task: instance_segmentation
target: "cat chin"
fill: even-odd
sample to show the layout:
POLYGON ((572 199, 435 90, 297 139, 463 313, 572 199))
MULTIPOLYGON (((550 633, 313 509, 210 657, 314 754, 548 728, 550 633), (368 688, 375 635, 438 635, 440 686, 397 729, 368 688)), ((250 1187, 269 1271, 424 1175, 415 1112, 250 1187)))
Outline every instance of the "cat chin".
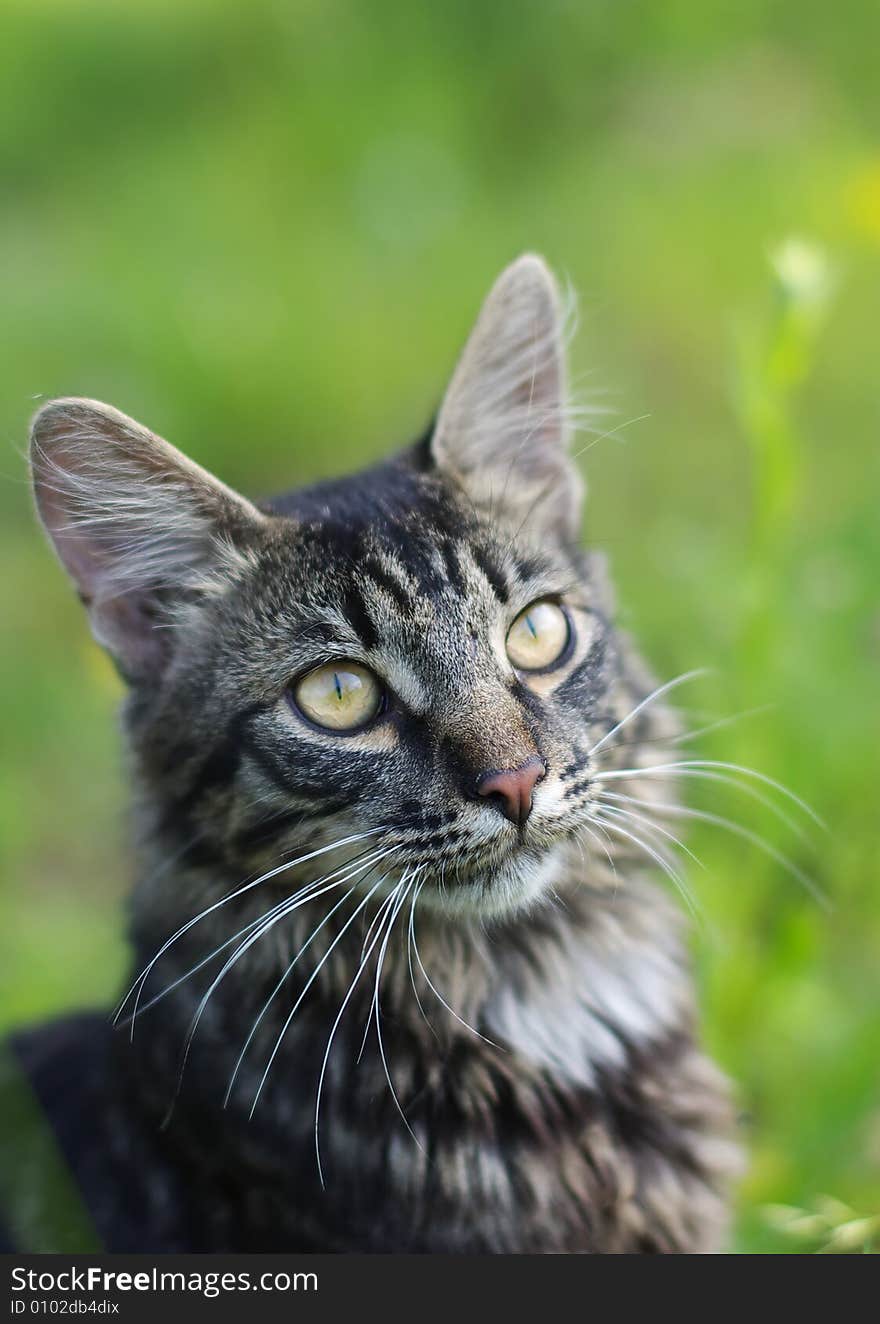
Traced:
POLYGON ((565 871, 565 847, 561 844, 542 851, 521 849, 498 864, 476 870, 466 878, 451 882, 447 878, 442 888, 431 879, 420 891, 420 904, 424 909, 456 919, 505 920, 526 912, 548 896, 561 880, 565 871))

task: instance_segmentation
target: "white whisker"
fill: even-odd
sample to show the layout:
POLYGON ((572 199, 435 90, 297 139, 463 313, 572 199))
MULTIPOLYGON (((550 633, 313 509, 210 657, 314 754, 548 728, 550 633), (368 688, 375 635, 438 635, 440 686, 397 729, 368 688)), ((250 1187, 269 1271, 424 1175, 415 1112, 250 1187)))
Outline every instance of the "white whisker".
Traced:
POLYGON ((687 672, 660 686, 642 700, 631 710, 588 751, 588 758, 592 756, 606 745, 616 733, 623 728, 651 703, 655 702, 658 698, 692 679, 708 674, 706 669, 696 669, 687 672))
POLYGON ((310 852, 292 861, 282 864, 234 890, 206 908, 183 925, 166 940, 126 993, 116 1010, 113 1020, 115 1025, 132 994, 137 990, 133 1014, 132 1025, 137 1014, 137 1005, 146 980, 157 962, 171 946, 175 942, 199 922, 232 900, 283 872, 337 848, 357 842, 384 830, 382 826, 365 832, 352 835, 310 852))
POLYGON ((340 930, 317 965, 298 996, 277 1037, 255 1094, 249 1115, 252 1118, 269 1074, 282 1042, 295 1014, 321 970, 344 935, 357 917, 363 910, 384 880, 384 875, 369 890, 340 930))
POLYGON ((617 881, 617 870, 612 856, 606 844, 602 841, 597 832, 587 825, 583 823, 582 828, 597 843, 604 854, 615 878, 617 881))
MULTIPOLYGON (((354 990, 381 935, 381 927, 373 937, 367 950, 363 955, 357 970, 350 984, 331 1028, 320 1070, 316 1095, 315 1116, 315 1125, 314 1129, 316 1157, 319 1179, 323 1190, 325 1184, 320 1154, 319 1131, 320 1106, 327 1066, 335 1035, 354 990)), ((373 894, 374 887, 351 918, 351 922, 373 894)))
MULTIPOLYGON (((394 1086, 383 1042, 381 1030, 380 999, 380 987, 383 965, 388 944, 397 916, 402 908, 413 885, 415 874, 407 883, 392 911, 387 925, 384 939, 379 950, 373 999, 373 1007, 379 1051, 387 1083, 397 1110, 407 1130, 419 1149, 423 1151, 423 1146, 413 1130, 400 1102, 394 1086)), ((397 890, 405 885, 402 879, 397 890)))
MULTIPOLYGON (((312 899, 314 894, 288 900, 273 909, 258 929, 245 939, 228 959, 200 1001, 190 1024, 183 1049, 178 1078, 178 1091, 182 1079, 194 1037, 203 1014, 213 994, 231 968, 243 957, 245 953, 285 916, 312 899)), ((327 886, 322 892, 334 890, 375 863, 373 858, 351 870, 337 881, 327 886)))
POLYGON ((702 726, 680 734, 668 740, 667 744, 674 745, 683 744, 723 729, 754 716, 761 715, 773 710, 774 704, 763 704, 726 717, 719 718, 702 726))
POLYGON ((657 864, 676 886, 695 920, 702 924, 702 917, 691 894, 679 872, 673 867, 666 854, 662 850, 656 849, 618 822, 596 815, 593 821, 601 821, 609 831, 618 834, 636 845, 657 864))
MULTIPOLYGON (((417 944, 413 914, 413 925, 412 929, 413 943, 413 948, 419 968, 428 986, 438 1000, 446 1009, 461 1025, 486 1043, 502 1052, 507 1050, 481 1033, 462 1018, 450 1005, 434 985, 423 964, 417 944)), ((417 890, 414 902, 414 908, 424 884, 424 881, 417 890)))
POLYGON ((685 806, 652 802, 651 809, 674 816, 707 823, 724 828, 760 849, 795 878, 824 909, 830 910, 831 906, 827 897, 809 876, 789 857, 774 847, 761 836, 740 824, 721 815, 685 806))
POLYGON ((418 886, 412 890, 407 930, 407 959, 411 985, 417 1006, 422 1018, 435 1038, 437 1038, 437 1032, 426 1015, 417 987, 414 973, 412 957, 413 937, 413 925, 415 905, 418 894, 418 886))
MULTIPOLYGON (((377 909, 377 911, 370 923, 367 929, 363 940, 361 949, 362 953, 366 947, 368 941, 376 925, 383 913, 386 905, 390 897, 386 897, 377 909)), ((394 893, 397 889, 395 885, 394 893)), ((400 879, 401 883, 404 879, 400 879)))
POLYGON ((602 802, 602 814, 618 816, 644 826, 668 840, 677 848, 681 850, 701 868, 705 868, 703 861, 682 841, 667 829, 654 821, 645 813, 638 813, 602 802))
MULTIPOLYGON (((735 777, 719 772, 703 769, 677 769, 672 775, 676 778, 686 778, 711 782, 728 786, 766 808, 780 822, 802 842, 809 843, 812 839, 807 831, 767 795, 762 794, 756 787, 735 777)), ((643 799, 638 803, 645 804, 643 799)))
MULTIPOLYGON (((359 879, 330 910, 314 928, 288 965, 276 984, 255 1020, 241 1050, 230 1078, 224 1098, 223 1107, 227 1107, 240 1069, 249 1047, 263 1019, 275 998, 289 977, 298 961, 330 919, 351 897, 358 886, 362 885, 363 880, 359 879)), ((371 862, 370 870, 384 857, 393 853, 394 848, 371 862)))
MULTIPOLYGON (((368 931, 368 938, 375 928, 378 920, 379 931, 383 931, 387 920, 393 909, 401 887, 406 880, 407 875, 405 872, 399 883, 395 885, 389 895, 383 899, 371 924, 368 931)), ((356 1064, 360 1063, 365 1049, 372 1017, 372 1002, 369 1009, 359 1050, 356 1059, 356 1064)), ((361 959, 366 951, 367 940, 361 946, 361 959)))
POLYGON ((354 864, 362 861, 371 853, 367 850, 330 873, 305 885, 290 896, 282 898, 266 912, 249 922, 218 946, 209 954, 142 1005, 136 1003, 131 1015, 119 1022, 121 1026, 131 1025, 151 1008, 162 1001, 178 987, 198 972, 240 938, 263 925, 271 928, 271 922, 297 907, 300 902, 310 901, 339 885, 334 883, 329 886, 324 886, 354 864))
MULTIPOLYGON (((613 769, 597 772, 591 780, 598 782, 654 774, 661 772, 679 772, 687 776, 690 770, 722 770, 728 772, 735 772, 755 779, 777 791, 799 808, 821 829, 827 830, 827 826, 811 807, 786 786, 772 778, 746 766, 715 760, 703 760, 693 759, 650 765, 627 769, 613 769)), ((721 779, 715 775, 714 780, 721 779)), ((739 785, 734 780, 732 784, 739 785)))

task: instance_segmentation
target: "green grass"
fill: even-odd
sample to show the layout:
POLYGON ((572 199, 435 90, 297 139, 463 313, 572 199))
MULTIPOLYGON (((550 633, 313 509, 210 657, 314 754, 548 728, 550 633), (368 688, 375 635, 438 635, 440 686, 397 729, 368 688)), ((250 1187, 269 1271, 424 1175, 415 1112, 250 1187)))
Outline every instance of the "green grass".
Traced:
POLYGON ((427 421, 485 287, 521 248, 541 249, 582 295, 573 373, 586 396, 606 392, 620 430, 583 456, 590 489, 588 536, 611 555, 624 616, 663 677, 700 665, 713 670, 683 701, 694 720, 759 709, 700 742, 700 754, 750 764, 795 788, 830 825, 808 849, 757 806, 729 795, 695 796, 702 807, 731 813, 789 853, 830 899, 827 910, 746 843, 705 826, 690 841, 708 867, 690 877, 706 920, 694 938, 709 1043, 741 1086, 753 1160, 740 1196, 739 1249, 777 1250, 875 1246, 880 1199, 880 893, 877 862, 878 666, 880 662, 877 317, 880 288, 880 111, 876 75, 880 12, 869 0, 849 6, 847 23, 819 0, 745 1, 722 11, 694 0, 613 5, 402 5, 232 3, 10 0, 0 50, 0 438, 2 657, 0 1019, 6 1024, 114 996, 125 964, 123 900, 129 879, 120 760, 112 716, 119 690, 32 521, 20 453, 35 396, 69 392, 102 396, 144 420, 232 482, 256 494, 365 462, 412 435, 427 421))

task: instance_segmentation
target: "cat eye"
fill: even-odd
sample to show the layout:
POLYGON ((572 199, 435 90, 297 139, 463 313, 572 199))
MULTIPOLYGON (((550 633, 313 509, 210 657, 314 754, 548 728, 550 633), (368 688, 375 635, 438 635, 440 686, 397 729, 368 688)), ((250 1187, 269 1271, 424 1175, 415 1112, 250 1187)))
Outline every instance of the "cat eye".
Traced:
POLYGON ((506 644, 508 657, 515 668, 526 671, 539 671, 547 669, 559 663, 567 652, 572 636, 570 621, 565 611, 554 602, 543 600, 532 604, 515 619, 508 632, 506 644))
POLYGON ((294 686, 293 697, 298 708, 307 719, 316 725, 334 731, 353 731, 366 725, 381 711, 384 699, 383 690, 376 676, 366 667, 351 661, 341 661, 320 666, 306 675, 294 686))

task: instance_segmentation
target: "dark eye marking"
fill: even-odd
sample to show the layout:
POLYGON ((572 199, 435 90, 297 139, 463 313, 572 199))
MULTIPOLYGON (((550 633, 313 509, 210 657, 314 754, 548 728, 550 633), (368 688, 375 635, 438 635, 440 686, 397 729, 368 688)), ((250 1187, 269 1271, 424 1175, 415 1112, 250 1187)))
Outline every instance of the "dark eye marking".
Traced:
MULTIPOLYGON (((305 801, 311 801, 323 804, 331 800, 333 796, 324 782, 307 782, 300 771, 290 771, 263 747, 255 741, 249 741, 248 746, 248 755, 275 787, 283 793, 305 801)), ((347 802, 351 804, 356 797, 351 797, 347 802)))
POLYGON ((574 667, 570 673, 554 691, 556 701, 577 703, 584 721, 594 721, 598 705, 604 698, 607 683, 603 678, 608 652, 607 640, 601 633, 593 641, 586 654, 574 667))
MULTIPOLYGON (((175 801, 176 812, 182 817, 192 811, 207 793, 229 786, 236 776, 247 731, 252 719, 268 710, 272 705, 260 702, 232 716, 220 736, 206 755, 199 760, 186 788, 175 801)), ((195 752, 189 744, 176 743, 169 752, 164 772, 170 776, 178 766, 187 763, 195 752)))
POLYGON ((256 848, 270 845, 279 837, 291 830, 301 828, 305 823, 324 820, 342 812, 350 807, 346 801, 329 798, 318 807, 310 809, 304 806, 283 810, 269 816, 265 815, 239 830, 234 837, 232 844, 234 849, 246 853, 256 848))

